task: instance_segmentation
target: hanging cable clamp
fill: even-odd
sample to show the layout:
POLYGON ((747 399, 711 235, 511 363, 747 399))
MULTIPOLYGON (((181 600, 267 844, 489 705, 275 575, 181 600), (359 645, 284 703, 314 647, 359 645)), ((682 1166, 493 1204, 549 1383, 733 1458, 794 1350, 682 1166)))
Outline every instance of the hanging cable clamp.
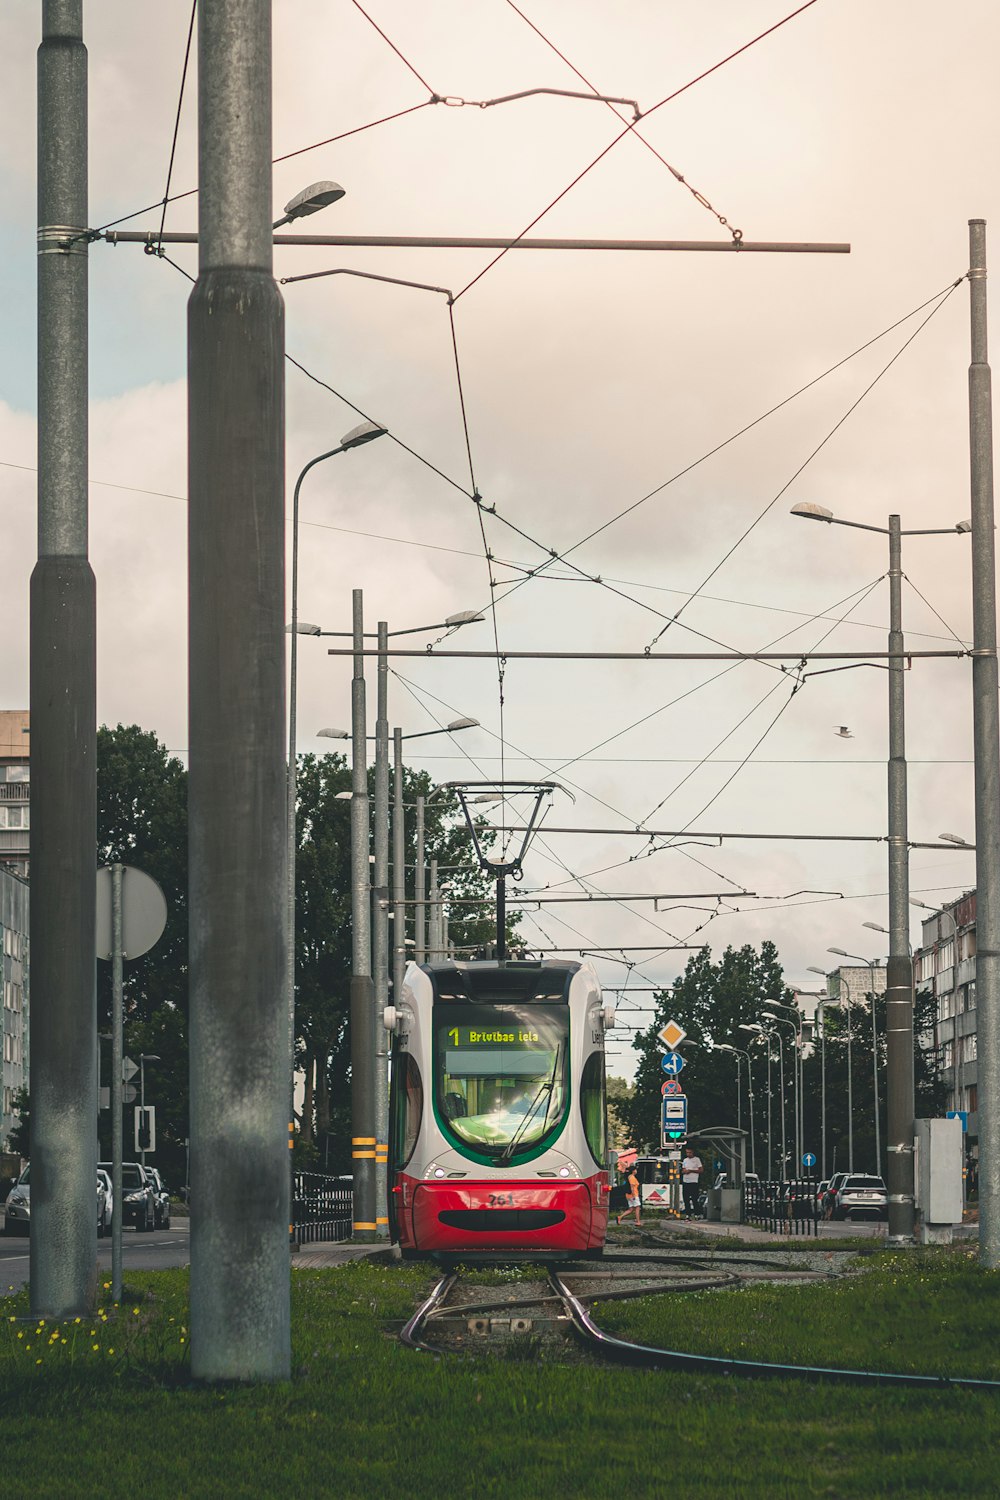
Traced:
POLYGON ((86 256, 92 233, 85 227, 58 225, 42 225, 37 230, 38 255, 53 254, 73 254, 86 256))

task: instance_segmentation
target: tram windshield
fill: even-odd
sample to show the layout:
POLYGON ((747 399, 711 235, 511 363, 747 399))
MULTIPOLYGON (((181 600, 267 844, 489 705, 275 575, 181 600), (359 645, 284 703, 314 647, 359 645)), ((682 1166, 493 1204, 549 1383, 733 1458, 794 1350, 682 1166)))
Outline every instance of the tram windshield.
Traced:
POLYGON ((451 1003, 435 1006, 435 1069, 437 1113, 445 1130, 461 1148, 503 1163, 531 1151, 560 1128, 567 1112, 568 1007, 548 1004, 492 1005, 451 1003))

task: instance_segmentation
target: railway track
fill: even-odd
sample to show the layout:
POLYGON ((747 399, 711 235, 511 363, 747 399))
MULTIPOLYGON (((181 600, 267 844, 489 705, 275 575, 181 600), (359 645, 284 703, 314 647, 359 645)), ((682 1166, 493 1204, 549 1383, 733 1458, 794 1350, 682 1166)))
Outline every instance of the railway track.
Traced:
POLYGON ((446 1343, 432 1341, 447 1320, 463 1325, 470 1335, 489 1334, 496 1326, 509 1335, 555 1331, 569 1332, 589 1356, 636 1368, 679 1370, 731 1377, 801 1379, 815 1382, 928 1389, 955 1387, 1000 1392, 1000 1382, 974 1378, 846 1369, 747 1360, 654 1347, 619 1338, 600 1328, 589 1309, 592 1303, 609 1299, 728 1289, 752 1282, 790 1280, 828 1280, 830 1271, 762 1268, 739 1256, 740 1266, 720 1264, 720 1258, 680 1256, 664 1259, 638 1255, 615 1255, 611 1264, 538 1268, 537 1276, 527 1269, 520 1282, 495 1289, 477 1286, 474 1301, 459 1296, 463 1289, 461 1268, 447 1268, 398 1335, 409 1349, 439 1356, 449 1351, 446 1343))

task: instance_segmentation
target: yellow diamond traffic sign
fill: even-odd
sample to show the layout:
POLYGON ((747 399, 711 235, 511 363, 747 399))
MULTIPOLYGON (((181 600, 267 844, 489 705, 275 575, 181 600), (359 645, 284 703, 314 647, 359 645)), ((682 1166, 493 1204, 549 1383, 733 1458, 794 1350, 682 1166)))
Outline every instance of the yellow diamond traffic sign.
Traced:
POLYGON ((676 1049, 685 1038, 687 1033, 676 1021, 671 1019, 658 1033, 659 1039, 671 1050, 676 1049))

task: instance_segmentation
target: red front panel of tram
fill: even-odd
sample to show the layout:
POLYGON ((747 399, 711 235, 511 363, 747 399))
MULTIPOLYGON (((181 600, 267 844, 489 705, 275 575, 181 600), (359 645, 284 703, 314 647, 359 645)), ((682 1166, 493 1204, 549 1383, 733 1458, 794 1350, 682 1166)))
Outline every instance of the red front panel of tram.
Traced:
POLYGON ((547 1184, 503 1179, 455 1182, 414 1179, 400 1173, 396 1198, 401 1245, 419 1250, 456 1252, 492 1249, 514 1249, 571 1252, 603 1245, 607 1220, 607 1191, 599 1178, 547 1184))

